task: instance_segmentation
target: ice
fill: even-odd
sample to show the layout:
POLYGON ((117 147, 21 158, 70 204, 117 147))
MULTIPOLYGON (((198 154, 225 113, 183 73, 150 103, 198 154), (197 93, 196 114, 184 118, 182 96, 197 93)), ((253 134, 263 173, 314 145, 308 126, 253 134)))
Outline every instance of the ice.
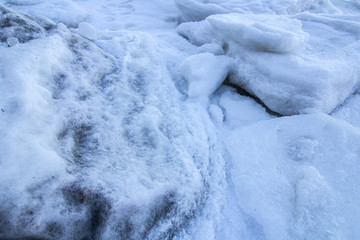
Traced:
POLYGON ((356 37, 359 27, 356 18, 350 17, 343 19, 336 16, 318 16, 307 13, 301 13, 290 18, 286 16, 252 15, 228 14, 211 16, 206 19, 212 26, 215 38, 222 41, 227 46, 227 55, 235 59, 237 67, 234 74, 230 76, 231 81, 258 97, 273 111, 285 115, 314 112, 319 111, 329 113, 345 100, 351 93, 357 90, 359 78, 356 62, 359 58, 358 49, 360 45, 356 37))
POLYGON ((239 205, 246 214, 253 216, 255 221, 260 225, 268 239, 349 239, 359 235, 356 225, 358 213, 360 209, 357 204, 353 204, 359 196, 352 194, 359 191, 358 180, 358 168, 359 148, 356 144, 360 136, 359 130, 343 122, 339 122, 328 116, 320 114, 280 118, 268 121, 262 121, 245 128, 237 128, 225 142, 232 159, 231 177, 239 205))
POLYGON ((302 30, 301 22, 295 19, 290 19, 287 17, 277 16, 275 17, 266 15, 234 14, 226 14, 224 15, 216 15, 208 17, 207 20, 211 25, 215 34, 218 34, 218 38, 225 42, 233 41, 244 47, 257 51, 262 51, 278 53, 289 53, 300 50, 304 47, 309 35, 302 30))
POLYGON ((225 56, 216 56, 210 53, 200 53, 200 54, 191 56, 185 59, 181 66, 181 72, 184 77, 188 82, 188 93, 189 97, 207 97, 211 95, 220 85, 224 81, 232 67, 232 63, 231 59, 225 56))
POLYGON ((178 26, 176 30, 178 34, 182 36, 188 40, 193 44, 201 46, 201 45, 208 44, 212 43, 213 39, 214 39, 209 22, 205 21, 200 21, 198 22, 192 22, 184 23, 178 26))
POLYGON ((198 21, 203 20, 207 17, 213 14, 227 13, 228 11, 221 7, 215 4, 209 3, 205 3, 194 0, 175 0, 175 2, 177 6, 182 13, 182 17, 183 16, 185 20, 192 21, 198 21))
POLYGON ((78 31, 80 35, 88 39, 93 41, 97 40, 97 32, 95 28, 90 24, 86 22, 83 22, 79 24, 79 26, 78 31))
POLYGON ((359 140, 359 38, 359 1, 321 0, 199 0, 153 1, 133 0, 0 0, 0 61, 0 239, 230 239, 295 239, 359 239, 359 140), (281 117, 295 114, 300 116, 281 117))

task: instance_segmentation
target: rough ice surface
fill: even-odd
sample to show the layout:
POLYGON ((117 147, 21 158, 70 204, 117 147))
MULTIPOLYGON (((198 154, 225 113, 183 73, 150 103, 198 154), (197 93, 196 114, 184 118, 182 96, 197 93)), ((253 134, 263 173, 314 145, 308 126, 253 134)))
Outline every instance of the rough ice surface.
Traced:
POLYGON ((162 1, 125 0, 0 0, 0 239, 185 239, 237 239, 296 240, 309 239, 324 240, 359 239, 360 203, 360 130, 359 99, 360 22, 358 1, 326 0, 187 0, 162 1))
POLYGON ((357 38, 359 27, 358 19, 354 16, 349 16, 344 19, 335 15, 319 16, 307 13, 302 13, 290 16, 255 15, 243 14, 234 14, 216 15, 208 17, 206 21, 210 23, 214 35, 213 38, 227 45, 227 55, 235 59, 237 68, 231 78, 232 82, 260 98, 270 109, 284 115, 315 112, 321 112, 330 113, 350 95, 358 89, 359 73, 357 62, 360 58, 359 51, 360 44, 357 38))

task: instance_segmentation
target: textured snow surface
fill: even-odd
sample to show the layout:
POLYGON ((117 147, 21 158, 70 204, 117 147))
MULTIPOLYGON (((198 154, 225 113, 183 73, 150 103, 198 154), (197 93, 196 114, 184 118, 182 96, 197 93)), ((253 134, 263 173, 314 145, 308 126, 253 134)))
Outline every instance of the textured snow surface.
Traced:
POLYGON ((359 2, 354 0, 176 0, 172 1, 154 0, 0 0, 0 239, 235 239, 265 239, 270 240, 293 239, 359 239, 360 205, 360 101, 359 92, 360 31, 359 2))

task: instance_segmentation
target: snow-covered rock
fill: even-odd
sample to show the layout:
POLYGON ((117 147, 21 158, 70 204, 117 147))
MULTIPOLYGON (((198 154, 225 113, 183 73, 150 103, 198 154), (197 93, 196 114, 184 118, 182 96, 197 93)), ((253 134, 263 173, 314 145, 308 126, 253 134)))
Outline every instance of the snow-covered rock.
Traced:
POLYGON ((200 54, 191 56, 185 59, 180 68, 183 76, 188 82, 188 95, 191 97, 207 97, 211 95, 221 84, 224 81, 232 67, 232 60, 225 56, 216 56, 210 53, 200 53, 200 54))

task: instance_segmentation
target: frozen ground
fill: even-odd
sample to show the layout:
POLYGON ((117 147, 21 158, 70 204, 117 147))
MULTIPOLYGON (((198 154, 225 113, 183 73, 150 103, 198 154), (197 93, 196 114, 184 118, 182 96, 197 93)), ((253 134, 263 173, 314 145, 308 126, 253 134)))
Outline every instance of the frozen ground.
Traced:
POLYGON ((355 0, 224 0, 147 0, 0 0, 0 239, 265 239, 270 240, 293 239, 359 239, 360 205, 360 117, 359 113, 360 3, 355 0))

